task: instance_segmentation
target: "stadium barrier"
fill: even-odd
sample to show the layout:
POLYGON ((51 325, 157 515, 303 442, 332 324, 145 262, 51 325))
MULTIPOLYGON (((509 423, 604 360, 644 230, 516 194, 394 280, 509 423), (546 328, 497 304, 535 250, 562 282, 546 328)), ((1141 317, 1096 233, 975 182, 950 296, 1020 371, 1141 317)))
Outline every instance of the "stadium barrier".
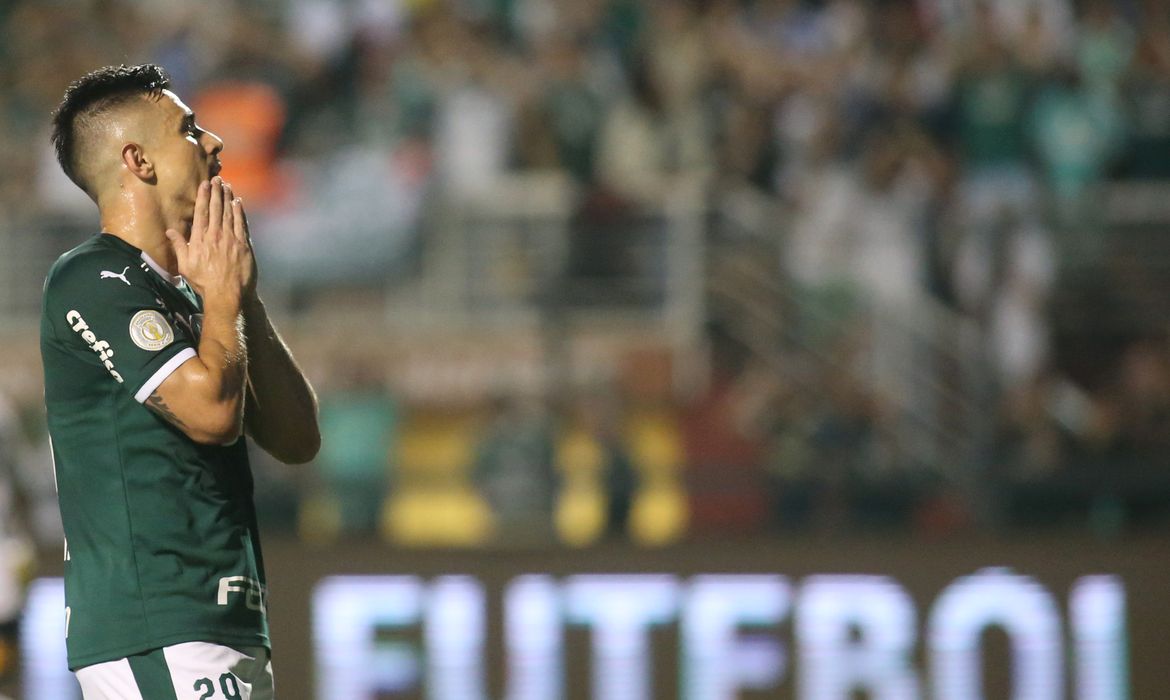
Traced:
MULTIPOLYGON (((286 539, 271 542, 266 551, 274 658, 282 697, 327 700, 373 700, 385 698, 482 699, 790 698, 828 700, 856 697, 956 700, 999 697, 1094 700, 1158 697, 1166 664, 1164 636, 1170 617, 1164 594, 1170 578, 1164 537, 1110 542, 1052 534, 1026 540, 792 539, 638 549, 614 543, 585 549, 396 551, 374 542, 353 542, 316 550, 286 539)), ((34 583, 26 612, 24 636, 24 697, 69 699, 70 675, 64 673, 60 581, 47 576, 34 583)))

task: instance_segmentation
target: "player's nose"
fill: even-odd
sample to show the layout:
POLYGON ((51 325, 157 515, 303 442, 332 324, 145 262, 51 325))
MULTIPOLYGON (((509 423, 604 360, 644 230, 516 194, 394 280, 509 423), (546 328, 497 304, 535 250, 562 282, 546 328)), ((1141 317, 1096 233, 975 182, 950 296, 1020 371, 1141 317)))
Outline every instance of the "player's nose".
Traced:
POLYGON ((214 133, 205 130, 203 137, 204 141, 204 146, 210 156, 216 156, 224 149, 224 141, 214 133))

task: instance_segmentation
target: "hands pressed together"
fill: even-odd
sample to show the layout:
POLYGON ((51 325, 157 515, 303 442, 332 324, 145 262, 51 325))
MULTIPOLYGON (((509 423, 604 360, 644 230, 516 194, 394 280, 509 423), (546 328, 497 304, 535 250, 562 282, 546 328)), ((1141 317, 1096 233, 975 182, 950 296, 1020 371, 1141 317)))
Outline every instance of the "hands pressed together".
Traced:
POLYGON ((172 245, 176 256, 179 272, 203 299, 205 306, 227 305, 237 309, 255 293, 257 271, 242 200, 234 195, 229 184, 217 176, 200 184, 196 198, 190 238, 186 239, 177 231, 168 228, 166 234, 172 245))

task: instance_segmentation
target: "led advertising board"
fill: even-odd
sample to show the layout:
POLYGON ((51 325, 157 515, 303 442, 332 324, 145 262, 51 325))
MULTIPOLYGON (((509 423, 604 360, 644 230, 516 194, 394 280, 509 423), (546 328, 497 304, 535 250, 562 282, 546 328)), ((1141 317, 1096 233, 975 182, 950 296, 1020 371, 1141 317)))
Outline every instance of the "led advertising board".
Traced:
MULTIPOLYGON (((985 698, 1107 700, 1153 697, 1170 674, 1164 631, 1170 623, 1170 605, 1163 601, 1169 580, 1162 542, 1039 542, 921 543, 872 541, 710 544, 649 551, 617 546, 585 550, 406 552, 371 543, 319 550, 282 542, 268 550, 275 668, 282 697, 327 700, 381 700, 389 698, 548 700, 591 698, 602 700, 789 698, 804 700, 981 700, 985 698)), ((33 584, 25 616, 23 687, 26 698, 75 698, 72 677, 63 671, 63 606, 59 579, 45 578, 33 584)))

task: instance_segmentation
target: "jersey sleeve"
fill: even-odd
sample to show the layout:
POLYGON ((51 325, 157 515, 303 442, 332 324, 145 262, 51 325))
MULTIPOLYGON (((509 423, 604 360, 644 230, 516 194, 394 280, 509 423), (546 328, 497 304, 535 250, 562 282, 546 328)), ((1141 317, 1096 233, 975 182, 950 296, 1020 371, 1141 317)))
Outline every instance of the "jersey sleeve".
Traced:
POLYGON ((84 364, 104 368, 111 381, 121 383, 140 404, 178 367, 196 354, 197 341, 188 325, 177 322, 174 314, 157 294, 147 273, 131 260, 117 256, 91 255, 78 258, 53 272, 46 283, 45 311, 64 350, 84 364))

